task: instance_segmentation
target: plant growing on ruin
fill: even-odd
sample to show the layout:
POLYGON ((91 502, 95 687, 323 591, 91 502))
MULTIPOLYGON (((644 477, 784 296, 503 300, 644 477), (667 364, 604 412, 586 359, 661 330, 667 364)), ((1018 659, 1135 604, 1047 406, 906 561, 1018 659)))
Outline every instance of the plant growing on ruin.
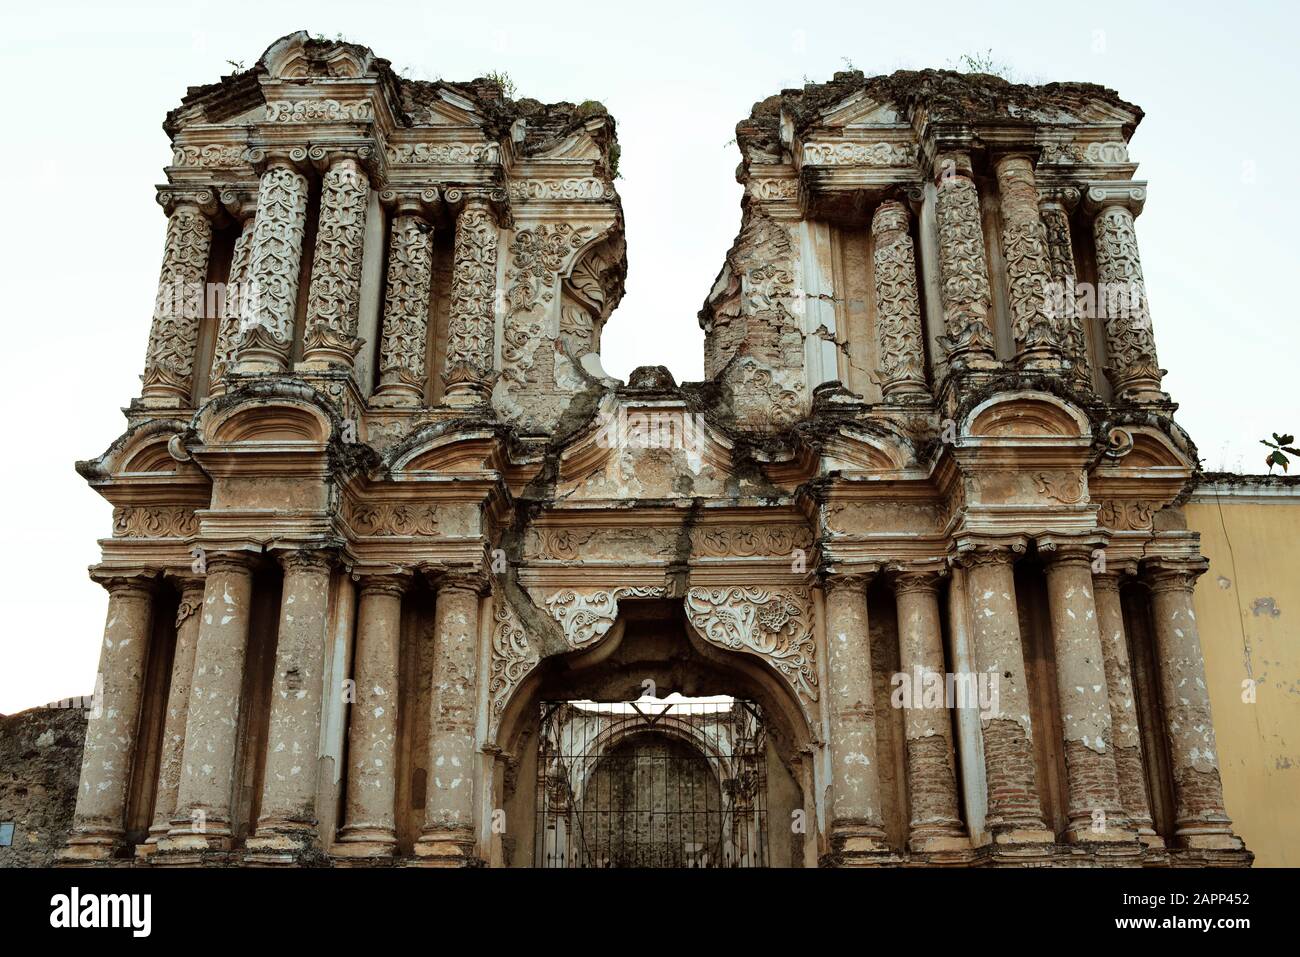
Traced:
POLYGON ((1300 456, 1300 450, 1292 446, 1295 440, 1294 435, 1273 433, 1272 437, 1274 441, 1260 440, 1263 444, 1274 450, 1269 453, 1265 460, 1271 474, 1274 466, 1279 466, 1283 468, 1284 472, 1289 471, 1289 459, 1285 453, 1300 456))
POLYGON ((984 74, 996 76, 1008 81, 1013 81, 1012 69, 1009 64, 996 60, 990 48, 982 53, 964 54, 958 59, 957 68, 959 72, 975 74, 984 74))
POLYGON ((485 78, 494 83, 501 89, 503 96, 507 99, 513 99, 518 87, 507 71, 491 71, 485 74, 485 78))

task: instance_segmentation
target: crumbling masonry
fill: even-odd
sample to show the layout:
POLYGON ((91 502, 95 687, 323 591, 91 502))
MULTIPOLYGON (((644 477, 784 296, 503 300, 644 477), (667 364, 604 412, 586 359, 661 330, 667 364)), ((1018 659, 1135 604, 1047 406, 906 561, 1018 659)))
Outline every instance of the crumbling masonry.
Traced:
MULTIPOLYGON (((1133 224, 1147 194, 1127 147, 1143 111, 1092 84, 1013 85, 994 77, 924 70, 868 79, 855 71, 762 100, 739 126, 742 228, 702 309, 707 381, 678 385, 662 366, 638 368, 625 385, 602 372, 598 347, 626 274, 614 123, 603 107, 506 99, 498 84, 406 81, 364 47, 295 34, 276 41, 253 68, 191 90, 164 123, 174 152, 158 197, 168 221, 143 383, 122 437, 78 470, 114 507, 113 533, 91 575, 109 591, 97 704, 89 718, 73 830, 60 858, 67 864, 527 865, 577 836, 538 833, 543 788, 578 780, 539 765, 544 702, 633 702, 645 690, 748 701, 765 720, 763 773, 711 785, 733 805, 764 781, 767 834, 727 840, 774 865, 938 864, 1081 865, 1249 864, 1225 813, 1191 590, 1206 566, 1180 509, 1198 464, 1162 387, 1133 224)), ((647 747, 689 759, 700 718, 647 747)), ((688 773, 702 783, 739 761, 727 752, 688 773)), ((659 860, 709 859, 703 845, 659 860)))

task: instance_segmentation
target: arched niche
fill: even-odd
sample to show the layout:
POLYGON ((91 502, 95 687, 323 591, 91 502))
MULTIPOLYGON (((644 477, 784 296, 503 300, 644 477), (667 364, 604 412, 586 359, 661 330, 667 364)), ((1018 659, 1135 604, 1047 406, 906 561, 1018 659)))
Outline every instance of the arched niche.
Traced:
POLYGON ((1002 393, 995 395, 975 406, 963 421, 962 434, 973 437, 1004 438, 1085 438, 1091 436, 1091 428, 1087 417, 1073 405, 1049 393, 1029 391, 1002 393))
POLYGON ((319 408, 306 401, 284 398, 276 398, 241 403, 215 413, 204 423, 201 430, 208 445, 289 444, 307 444, 322 446, 328 442, 333 432, 333 425, 329 416, 319 408))

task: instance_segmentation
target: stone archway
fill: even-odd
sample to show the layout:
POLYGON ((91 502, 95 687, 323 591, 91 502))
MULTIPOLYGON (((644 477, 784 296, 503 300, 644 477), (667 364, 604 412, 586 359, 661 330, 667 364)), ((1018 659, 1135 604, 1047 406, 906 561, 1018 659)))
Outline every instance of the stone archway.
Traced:
POLYGON ((548 853, 568 866, 803 866, 815 864, 817 852, 813 735, 800 702, 779 674, 754 656, 720 649, 701 638, 689 623, 680 599, 634 599, 621 602, 616 622, 599 642, 576 652, 544 658, 516 690, 503 712, 496 741, 501 750, 491 785, 492 810, 502 810, 506 826, 491 835, 490 859, 494 866, 546 866, 548 853), (555 707, 586 708, 591 714, 632 707, 635 702, 655 721, 609 721, 580 745, 571 745, 560 763, 553 732, 548 751, 546 721, 554 721, 555 707), (698 715, 692 719, 683 706, 701 701, 724 702, 736 712, 714 715, 713 722, 732 721, 748 706, 761 723, 761 742, 740 768, 734 743, 698 715), (633 839, 594 838, 579 855, 570 840, 553 832, 559 816, 569 821, 558 826, 575 832, 580 814, 583 826, 595 826, 618 814, 620 827, 641 827, 639 852, 633 839), (695 803, 670 795, 661 797, 658 808, 637 807, 635 789, 682 786, 687 789, 696 784, 695 803), (665 825, 670 814, 695 815, 695 832, 665 825), (586 789, 606 787, 597 800, 586 789), (663 701, 680 703, 662 714, 663 701))

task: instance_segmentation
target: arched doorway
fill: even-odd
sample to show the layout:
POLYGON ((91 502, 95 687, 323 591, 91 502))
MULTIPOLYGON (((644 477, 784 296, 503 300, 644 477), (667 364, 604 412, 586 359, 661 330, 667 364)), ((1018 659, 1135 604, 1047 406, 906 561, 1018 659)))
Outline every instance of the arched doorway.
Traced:
POLYGON ((597 645, 543 659, 518 688, 502 714, 492 798, 508 825, 493 837, 492 864, 521 867, 790 867, 816 864, 817 844, 812 731, 798 701, 781 677, 754 656, 719 649, 700 639, 687 621, 680 599, 643 599, 620 602, 618 621, 597 645))

